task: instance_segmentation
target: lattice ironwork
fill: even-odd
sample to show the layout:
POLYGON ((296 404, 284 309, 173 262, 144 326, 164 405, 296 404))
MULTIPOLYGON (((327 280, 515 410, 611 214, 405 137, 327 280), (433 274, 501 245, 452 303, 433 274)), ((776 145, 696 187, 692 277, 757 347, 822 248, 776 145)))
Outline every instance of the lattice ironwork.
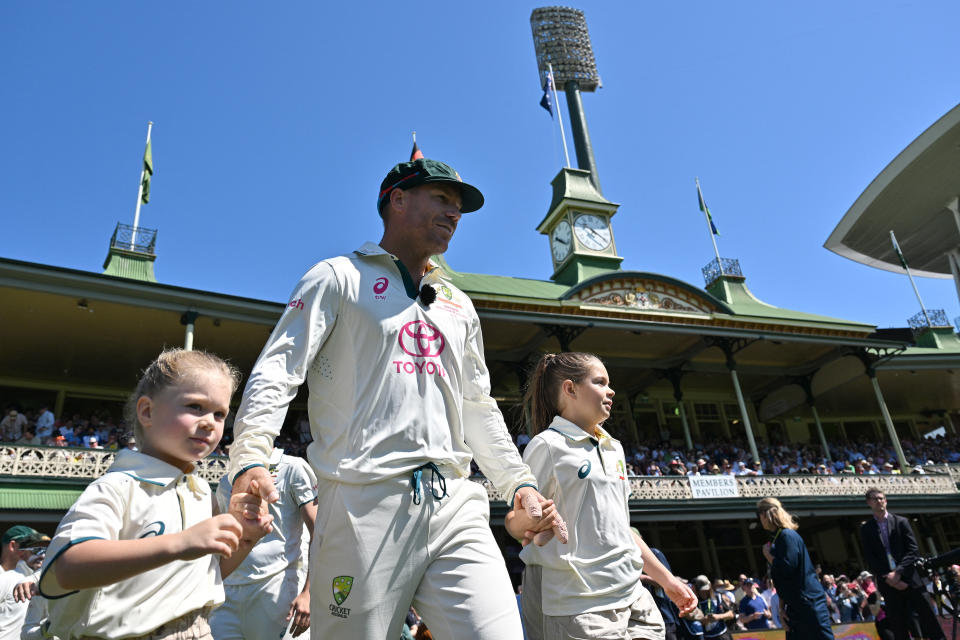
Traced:
POLYGON ((150 229, 118 223, 111 238, 110 247, 118 249, 151 255, 155 255, 155 250, 157 231, 156 229, 150 229))
POLYGON ((722 275, 726 275, 743 277, 740 265, 738 259, 720 258, 720 260, 714 259, 707 265, 701 269, 705 282, 705 286, 709 286, 722 275))
POLYGON ((548 62, 552 67, 557 90, 563 90, 567 82, 576 81, 581 91, 593 92, 602 85, 597 69, 584 14, 581 10, 565 7, 545 7, 534 9, 530 19, 534 42, 541 88, 546 87, 548 75, 548 62))
POLYGON ((928 309, 925 313, 922 311, 909 318, 907 322, 912 330, 915 337, 924 332, 929 328, 936 327, 950 327, 951 325, 944 310, 942 309, 928 309))
MULTIPOLYGON (((64 478, 73 479, 94 479, 104 474, 113 462, 116 452, 112 450, 81 448, 0 446, 0 476, 64 478)), ((226 472, 228 459, 221 456, 211 456, 198 462, 198 475, 212 484, 217 483, 226 472)))

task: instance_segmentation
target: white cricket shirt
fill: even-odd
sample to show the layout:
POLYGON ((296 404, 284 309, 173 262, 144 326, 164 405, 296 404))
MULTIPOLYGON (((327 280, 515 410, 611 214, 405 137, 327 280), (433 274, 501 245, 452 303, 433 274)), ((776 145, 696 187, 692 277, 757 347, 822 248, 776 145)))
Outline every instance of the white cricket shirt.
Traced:
POLYGON ((600 440, 592 438, 576 425, 556 416, 548 428, 534 437, 525 449, 524 458, 536 475, 542 495, 553 500, 568 525, 569 540, 566 546, 553 539, 542 548, 530 543, 519 554, 524 563, 542 565, 542 611, 551 616, 571 615, 626 606, 634 602, 643 588, 640 579, 643 563, 640 550, 630 532, 628 499, 630 491, 626 475, 623 449, 619 442, 600 428, 600 440))
MULTIPOLYGON (((289 567, 299 567, 303 558, 303 538, 309 539, 309 532, 306 527, 299 507, 316 499, 316 477, 304 459, 283 454, 281 449, 275 449, 268 468, 280 497, 277 502, 267 504, 273 519, 273 530, 258 541, 244 560, 223 582, 227 585, 240 585, 262 580, 285 570, 289 567)), ((217 499, 221 513, 227 513, 232 490, 228 475, 223 475, 217 489, 217 499)))
POLYGON ((309 415, 313 440, 306 454, 319 478, 363 485, 410 472, 427 462, 454 467, 460 476, 466 477, 473 457, 489 479, 509 500, 520 486, 536 482, 512 442, 495 401, 490 396, 489 374, 484 359, 480 323, 470 299, 442 276, 442 270, 434 267, 420 282, 435 287, 437 299, 429 306, 408 296, 403 274, 393 256, 374 243, 367 243, 352 254, 324 260, 313 267, 297 285, 285 310, 254 366, 236 418, 230 460, 230 478, 251 465, 267 463, 288 406, 305 380, 309 388, 309 415))
POLYGON ((119 451, 108 472, 91 483, 63 518, 50 545, 41 572, 40 593, 49 599, 50 632, 63 640, 84 636, 115 638, 143 635, 178 617, 201 607, 220 605, 224 599, 217 554, 190 561, 176 561, 105 587, 68 591, 60 586, 51 568, 59 556, 71 546, 92 539, 125 540, 177 533, 212 516, 210 484, 193 474, 185 474, 177 468, 151 456, 125 449, 119 451))

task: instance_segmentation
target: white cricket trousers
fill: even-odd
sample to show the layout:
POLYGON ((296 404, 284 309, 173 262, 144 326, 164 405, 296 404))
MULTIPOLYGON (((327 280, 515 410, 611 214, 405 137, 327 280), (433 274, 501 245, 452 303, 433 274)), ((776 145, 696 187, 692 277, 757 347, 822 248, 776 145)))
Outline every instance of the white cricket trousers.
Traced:
POLYGON ((285 620, 291 604, 302 588, 303 580, 294 566, 262 580, 240 585, 224 585, 225 602, 210 615, 210 626, 215 640, 292 640, 288 631, 289 623, 285 620))
POLYGON ((519 611, 505 564, 489 526, 489 503, 485 488, 468 479, 456 478, 453 469, 440 467, 448 496, 438 500, 435 496, 442 495, 441 480, 427 468, 422 473, 420 504, 416 504, 410 474, 367 485, 354 485, 321 480, 318 489, 318 514, 310 557, 311 598, 311 640, 339 638, 378 640, 399 638, 409 605, 413 604, 435 637, 447 640, 523 640, 519 611))

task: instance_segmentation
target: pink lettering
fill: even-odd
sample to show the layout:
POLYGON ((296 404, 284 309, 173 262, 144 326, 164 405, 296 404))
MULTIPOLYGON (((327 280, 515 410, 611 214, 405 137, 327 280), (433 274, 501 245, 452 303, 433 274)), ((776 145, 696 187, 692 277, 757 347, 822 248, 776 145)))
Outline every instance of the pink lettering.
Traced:
POLYGON ((400 361, 396 361, 396 360, 392 363, 396 365, 396 373, 400 373, 402 362, 400 361))
POLYGON ((411 362, 404 362, 403 365, 404 371, 411 374, 415 372, 415 367, 413 363, 411 362))
POLYGON ((423 373, 424 371, 425 363, 423 362, 416 362, 414 363, 418 372, 423 373))
POLYGON ((447 378, 447 374, 440 364, 433 361, 405 361, 395 360, 391 362, 396 366, 396 374, 402 372, 409 374, 434 375, 447 378))
POLYGON ((425 366, 426 373, 432 375, 436 374, 436 368, 435 363, 431 361, 431 362, 426 363, 426 368, 425 366))
POLYGON ((304 304, 301 297, 296 300, 294 300, 289 303, 289 307, 292 308, 302 309, 304 308, 304 304))

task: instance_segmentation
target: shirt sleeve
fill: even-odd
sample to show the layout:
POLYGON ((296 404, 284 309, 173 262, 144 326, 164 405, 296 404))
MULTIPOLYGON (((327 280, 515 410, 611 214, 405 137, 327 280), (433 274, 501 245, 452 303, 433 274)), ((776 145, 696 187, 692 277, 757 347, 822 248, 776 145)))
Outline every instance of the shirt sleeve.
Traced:
POLYGON ((551 453, 549 444, 543 437, 534 437, 525 449, 523 459, 530 469, 534 476, 541 493, 545 498, 552 499, 556 498, 558 483, 556 475, 556 466, 551 453))
POLYGON ((78 500, 65 515, 48 547, 45 560, 41 570, 39 585, 41 595, 48 597, 58 597, 75 593, 61 587, 54 573, 49 570, 64 552, 74 545, 93 539, 117 540, 123 522, 126 504, 120 491, 106 482, 94 482, 85 489, 78 500))
POLYGON ((522 459, 507 430, 502 414, 490 393, 489 373, 484 360, 483 345, 479 319, 471 307, 472 322, 466 342, 463 363, 464 396, 463 401, 463 422, 464 438, 481 469, 502 494, 507 503, 511 505, 515 492, 523 486, 536 486, 536 479, 522 459))
POLYGON ((281 429, 287 409, 307 375, 318 352, 334 326, 339 310, 342 290, 333 267, 327 260, 312 268, 295 287, 290 301, 268 340, 252 370, 244 392, 234 425, 234 442, 230 449, 229 477, 232 481, 242 471, 252 466, 268 464, 274 441, 281 429))
POLYGON ((317 494, 317 480, 313 471, 305 460, 301 458, 291 456, 286 460, 290 465, 288 477, 288 489, 290 496, 294 503, 299 507, 314 500, 317 494))

